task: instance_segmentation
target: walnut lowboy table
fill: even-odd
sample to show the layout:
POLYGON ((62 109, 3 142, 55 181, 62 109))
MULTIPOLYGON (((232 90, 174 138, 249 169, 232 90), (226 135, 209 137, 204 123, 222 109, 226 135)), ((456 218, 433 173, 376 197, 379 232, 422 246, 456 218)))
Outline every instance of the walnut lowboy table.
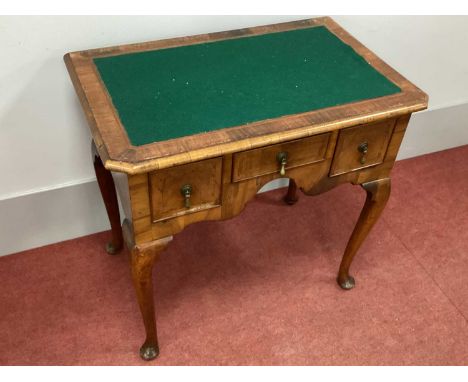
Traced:
POLYGON ((367 193, 367 199, 344 253, 336 280, 343 289, 352 289, 356 283, 349 273, 352 259, 384 208, 390 193, 390 173, 412 112, 427 109, 427 96, 346 32, 331 19, 326 17, 231 31, 70 53, 65 55, 65 62, 92 132, 95 170, 112 228, 112 239, 106 249, 111 255, 122 249, 124 239, 131 252, 131 272, 146 332, 146 339, 140 350, 142 359, 151 360, 159 354, 153 299, 152 266, 174 235, 190 224, 205 220, 222 220, 238 215, 263 185, 277 178, 289 178, 289 187, 284 201, 289 204, 295 204, 297 187, 306 195, 315 195, 347 182, 362 186, 367 193), (115 183, 126 215, 121 226, 115 183))

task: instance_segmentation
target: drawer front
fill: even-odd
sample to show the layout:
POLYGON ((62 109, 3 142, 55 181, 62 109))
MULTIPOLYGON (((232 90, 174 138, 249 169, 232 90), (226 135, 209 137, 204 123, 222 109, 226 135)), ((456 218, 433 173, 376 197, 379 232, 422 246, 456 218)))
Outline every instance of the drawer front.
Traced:
POLYGON ((286 158, 284 166, 285 172, 285 177, 287 177, 287 170, 296 167, 324 160, 327 147, 329 141, 330 133, 326 133, 293 141, 283 143, 246 151, 234 154, 233 159, 233 182, 236 182, 276 172, 280 172, 282 166, 280 154, 286 154, 286 158))
POLYGON ((202 210, 215 207, 220 205, 222 166, 222 158, 215 158, 211 159, 156 171, 150 174, 150 193, 153 222, 202 210))
POLYGON ((392 133, 394 128, 395 120, 387 120, 387 121, 366 125, 362 125, 344 129, 340 131, 330 172, 330 176, 333 176, 372 166, 379 164, 383 162, 392 133))

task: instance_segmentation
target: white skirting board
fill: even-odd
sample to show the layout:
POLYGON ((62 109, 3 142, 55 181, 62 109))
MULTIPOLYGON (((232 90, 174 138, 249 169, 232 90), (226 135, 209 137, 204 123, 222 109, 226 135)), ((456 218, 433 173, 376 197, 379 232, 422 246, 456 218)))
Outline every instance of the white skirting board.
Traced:
MULTIPOLYGON (((33 248, 106 230, 110 227, 96 181, 91 180, 88 182, 70 185, 60 188, 21 195, 0 201, 0 256, 6 255, 33 248)), ((468 102, 459 105, 421 112, 413 115, 398 156, 399 160, 468 144, 468 102)), ((282 179, 268 184, 260 191, 264 191, 287 186, 287 181, 282 179)))

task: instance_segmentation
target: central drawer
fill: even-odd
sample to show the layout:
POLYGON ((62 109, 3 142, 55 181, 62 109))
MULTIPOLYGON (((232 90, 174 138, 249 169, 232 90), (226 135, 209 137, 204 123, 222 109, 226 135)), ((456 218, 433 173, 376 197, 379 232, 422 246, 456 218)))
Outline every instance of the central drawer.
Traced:
POLYGON ((282 167, 287 177, 287 170, 297 167, 317 162, 324 160, 326 151, 331 133, 326 133, 305 138, 250 150, 234 154, 233 159, 233 168, 232 181, 236 182, 278 172, 280 174, 282 167))

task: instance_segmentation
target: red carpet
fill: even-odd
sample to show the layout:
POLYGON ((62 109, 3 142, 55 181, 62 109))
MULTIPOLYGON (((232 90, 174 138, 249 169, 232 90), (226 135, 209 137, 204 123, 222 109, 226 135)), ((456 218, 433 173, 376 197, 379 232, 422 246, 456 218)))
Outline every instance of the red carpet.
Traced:
POLYGON ((372 365, 468 365, 468 146, 399 162, 393 172, 393 192, 386 210, 360 251, 351 269, 358 285, 351 291, 342 291, 335 282, 339 261, 364 199, 364 192, 357 187, 345 185, 317 197, 302 197, 294 207, 282 204, 283 190, 258 195, 240 216, 226 222, 206 222, 193 225, 177 236, 155 268, 156 305, 161 354, 156 361, 145 363, 137 355, 144 333, 131 282, 126 253, 113 257, 106 254, 103 248, 109 233, 105 232, 0 258, 0 365, 92 365, 100 364, 151 365, 237 365, 241 364, 372 365))

